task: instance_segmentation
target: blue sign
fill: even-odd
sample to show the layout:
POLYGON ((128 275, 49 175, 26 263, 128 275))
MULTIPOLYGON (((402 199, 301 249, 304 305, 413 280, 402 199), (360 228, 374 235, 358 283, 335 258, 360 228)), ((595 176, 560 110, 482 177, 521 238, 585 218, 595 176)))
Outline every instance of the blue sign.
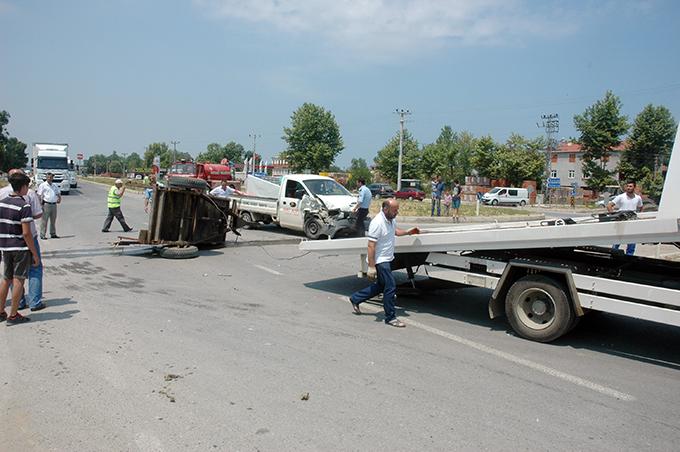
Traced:
POLYGON ((560 178, 556 177, 549 177, 547 181, 547 187, 550 188, 559 188, 561 185, 560 178))

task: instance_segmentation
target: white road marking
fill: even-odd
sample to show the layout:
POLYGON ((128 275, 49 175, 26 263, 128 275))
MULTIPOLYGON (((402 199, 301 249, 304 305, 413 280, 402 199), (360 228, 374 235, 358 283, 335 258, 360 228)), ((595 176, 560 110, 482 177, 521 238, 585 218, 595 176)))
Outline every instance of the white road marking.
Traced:
POLYGON ((271 273, 275 275, 281 275, 283 274, 277 271, 257 264, 253 264, 253 266, 267 272, 271 273))
MULTIPOLYGON (((477 350, 497 357, 516 364, 521 365, 568 382, 623 401, 633 401, 637 399, 633 396, 616 390, 567 373, 562 372, 539 363, 519 357, 514 355, 456 335, 447 332, 407 318, 399 317, 406 324, 445 338, 477 350)), ((360 308, 365 311, 370 311, 374 313, 382 312, 382 308, 377 307, 369 304, 363 303, 360 308)), ((346 303, 347 297, 340 298, 346 303)))

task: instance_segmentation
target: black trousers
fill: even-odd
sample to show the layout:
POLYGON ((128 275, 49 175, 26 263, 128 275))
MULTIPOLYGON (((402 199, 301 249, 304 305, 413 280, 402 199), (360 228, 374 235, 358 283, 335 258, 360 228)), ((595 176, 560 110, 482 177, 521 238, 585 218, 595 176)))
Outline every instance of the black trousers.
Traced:
POLYGON ((354 225, 354 229, 362 236, 365 235, 365 220, 370 210, 366 208, 359 208, 357 211, 354 225))
POLYGON ((104 231, 108 231, 110 227, 114 217, 118 220, 122 228, 126 232, 132 229, 127 224, 124 217, 120 207, 110 208, 102 229, 104 231))

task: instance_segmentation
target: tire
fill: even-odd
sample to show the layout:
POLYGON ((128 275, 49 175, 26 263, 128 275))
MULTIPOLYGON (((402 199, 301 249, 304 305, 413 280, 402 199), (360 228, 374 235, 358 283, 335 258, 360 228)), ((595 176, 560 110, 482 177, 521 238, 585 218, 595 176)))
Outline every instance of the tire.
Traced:
POLYGON ((499 202, 497 199, 495 199, 491 201, 491 205, 493 206, 497 206, 499 202))
POLYGON ((160 248, 159 255, 164 258, 171 259, 183 259, 194 258, 198 256, 198 248, 195 246, 189 246, 185 247, 170 247, 160 248))
POLYGON ((173 177, 168 178, 168 186, 171 188, 178 188, 199 189, 206 190, 208 189, 208 185, 206 181, 202 179, 195 178, 173 177))
POLYGON ((413 201, 413 197, 411 196, 409 196, 408 199, 409 201, 413 201))
POLYGON ((307 237, 311 240, 316 240, 320 238, 321 234, 322 226, 320 222, 317 218, 310 218, 305 222, 304 227, 304 232, 307 237))
POLYGON ((506 297, 505 305, 506 315, 513 330, 519 335, 527 339, 539 342, 550 342, 560 337, 569 331, 576 324, 575 315, 565 290, 559 283, 548 277, 541 275, 530 275, 517 280, 510 288, 506 297))
POLYGON ((243 223, 242 227, 245 229, 250 229, 255 222, 251 213, 247 211, 242 211, 239 216, 243 223))
POLYGON ((526 205, 526 201, 522 200, 521 202, 520 200, 519 206, 524 207, 526 205))

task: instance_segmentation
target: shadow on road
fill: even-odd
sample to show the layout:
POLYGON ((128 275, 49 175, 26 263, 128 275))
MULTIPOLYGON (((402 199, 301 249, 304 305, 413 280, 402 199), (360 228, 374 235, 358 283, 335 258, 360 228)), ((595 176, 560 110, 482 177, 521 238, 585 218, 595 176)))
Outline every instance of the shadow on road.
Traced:
MULTIPOLYGON (((605 313, 591 312, 582 318, 579 325, 571 332, 556 341, 545 345, 545 347, 568 347, 585 349, 678 370, 680 370, 680 328, 605 313)), ((504 318, 491 320, 488 314, 488 303, 492 290, 464 286, 442 281, 417 277, 416 288, 413 288, 403 272, 394 272, 398 283, 397 304, 402 310, 398 315, 406 317, 411 313, 425 313, 473 324, 495 331, 511 331, 504 318)), ((366 286, 368 282, 352 275, 328 280, 309 282, 304 285, 309 288, 348 297, 351 293, 366 286)), ((375 299, 374 305, 381 306, 380 299, 375 299)), ((378 314, 376 320, 382 320, 382 314, 378 314)))

